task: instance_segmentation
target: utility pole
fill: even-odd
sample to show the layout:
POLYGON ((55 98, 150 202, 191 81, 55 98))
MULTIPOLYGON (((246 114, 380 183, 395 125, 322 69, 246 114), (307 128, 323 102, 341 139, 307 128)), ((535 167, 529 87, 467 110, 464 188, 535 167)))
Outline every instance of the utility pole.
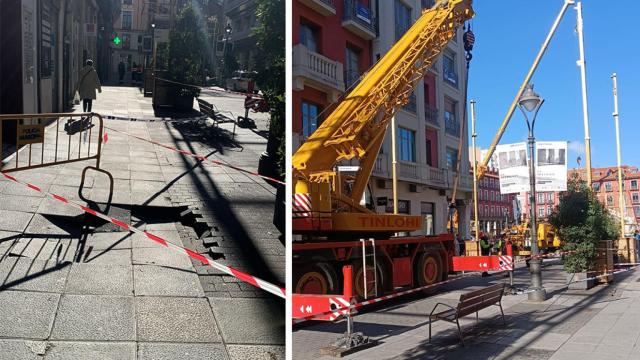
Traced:
POLYGON ((590 140, 589 121, 587 99, 586 68, 584 49, 583 26, 582 11, 582 6, 581 2, 577 2, 575 8, 577 15, 577 30, 579 42, 579 46, 580 58, 577 62, 578 67, 580 68, 581 80, 581 85, 583 116, 585 139, 586 174, 588 186, 591 187, 592 183, 591 157, 590 146, 590 140))

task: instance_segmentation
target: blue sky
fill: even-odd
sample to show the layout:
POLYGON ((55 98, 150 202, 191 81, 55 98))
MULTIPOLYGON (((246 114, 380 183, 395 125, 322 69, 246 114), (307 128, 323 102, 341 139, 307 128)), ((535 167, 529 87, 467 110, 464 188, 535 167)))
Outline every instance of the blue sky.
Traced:
MULTIPOLYGON (((615 133, 611 74, 616 71, 618 78, 618 97, 621 133, 622 163, 640 167, 640 123, 638 119, 640 99, 637 89, 640 84, 640 51, 636 34, 640 20, 636 14, 640 13, 640 1, 603 1, 583 1, 583 14, 590 124, 592 167, 616 166, 615 133)), ((506 112, 562 5, 562 0, 527 1, 521 0, 497 1, 491 0, 476 0, 473 4, 476 15, 471 24, 476 38, 470 70, 468 96, 476 101, 478 146, 488 148, 506 112)), ((576 11, 570 5, 532 80, 536 90, 545 100, 537 118, 535 133, 537 140, 551 141, 562 140, 569 141, 568 166, 577 167, 576 158, 581 155, 584 164, 584 133, 581 95, 580 72, 576 62, 579 56, 576 22, 576 11)), ((501 141, 502 144, 526 141, 527 127, 520 110, 516 109, 501 141)))

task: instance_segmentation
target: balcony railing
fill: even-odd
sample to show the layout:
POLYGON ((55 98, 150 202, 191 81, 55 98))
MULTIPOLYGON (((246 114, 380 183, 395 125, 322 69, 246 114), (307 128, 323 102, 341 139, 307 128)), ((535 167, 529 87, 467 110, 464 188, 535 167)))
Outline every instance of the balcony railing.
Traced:
POLYGON ((447 115, 451 113, 445 112, 445 133, 452 136, 459 137, 460 135, 460 124, 457 120, 455 116, 449 115, 447 115))
POLYGON ((417 107, 416 98, 415 94, 412 93, 409 97, 408 99, 408 103, 402 107, 402 109, 408 112, 415 113, 413 114, 417 113, 417 107))
POLYGON ((386 177, 390 176, 389 175, 389 169, 388 156, 385 154, 379 154, 377 158, 372 172, 375 175, 386 177))
POLYGON ((371 40, 376 37, 375 20, 370 8, 356 0, 344 0, 343 15, 343 20, 342 25, 350 31, 367 40, 371 40))
POLYGON ((303 77, 313 81, 318 85, 335 90, 344 91, 343 72, 343 68, 341 63, 332 60, 320 54, 308 50, 307 47, 301 44, 298 44, 293 47, 293 77, 303 77))
POLYGON ((438 120, 438 109, 426 103, 425 104, 425 121, 435 125, 439 125, 438 120))
POLYGON ((322 15, 327 16, 336 15, 336 10, 334 0, 300 0, 301 3, 314 10, 322 15))

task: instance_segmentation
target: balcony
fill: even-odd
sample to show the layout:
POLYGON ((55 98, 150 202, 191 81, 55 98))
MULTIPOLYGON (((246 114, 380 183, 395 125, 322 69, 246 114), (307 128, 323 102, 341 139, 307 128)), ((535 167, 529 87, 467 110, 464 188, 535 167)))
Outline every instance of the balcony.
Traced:
POLYGON ((431 186, 437 188, 446 188, 447 185, 444 170, 429 166, 425 164, 408 162, 398 161, 398 179, 404 181, 431 186))
POLYGON ((294 90, 300 90, 304 89, 304 85, 308 84, 323 91, 330 92, 333 101, 344 91, 343 70, 343 66, 340 62, 334 61, 324 56, 314 52, 309 51, 307 47, 301 44, 298 44, 293 47, 293 68, 294 90))
POLYGON ((425 104, 425 121, 429 123, 437 126, 439 125, 438 118, 438 109, 426 103, 425 104))
POLYGON ((386 154, 379 154, 376 160, 374 167, 372 171, 373 175, 384 177, 389 177, 389 164, 388 155, 386 154))
POLYGON ((303 4, 319 13, 324 16, 336 15, 336 9, 334 4, 334 0, 298 0, 303 4))
MULTIPOLYGON (((469 175, 462 175, 459 177, 458 190, 462 191, 471 192, 473 188, 473 177, 469 175)), ((453 189, 454 185, 455 178, 457 173, 451 170, 447 170, 447 183, 449 188, 453 189)))
POLYGON ((343 0, 344 2, 342 26, 353 33, 367 40, 372 40, 376 37, 376 33, 374 25, 374 18, 372 14, 371 9, 356 0, 343 0))
POLYGON ((457 120, 455 116, 451 113, 445 111, 445 133, 452 136, 457 137, 461 136, 460 135, 460 124, 457 120))

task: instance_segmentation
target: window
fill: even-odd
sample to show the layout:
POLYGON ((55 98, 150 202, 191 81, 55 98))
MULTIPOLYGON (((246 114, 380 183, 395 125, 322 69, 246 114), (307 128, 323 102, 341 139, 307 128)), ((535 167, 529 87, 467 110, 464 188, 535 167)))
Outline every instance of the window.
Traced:
MULTIPOLYGON (((447 146, 446 152, 447 168, 450 170, 455 171, 457 168, 458 151, 456 149, 448 148, 447 146)), ((487 197, 488 199, 488 193, 487 195, 486 193, 487 197)))
POLYGON ((538 193, 537 196, 537 201, 539 204, 543 204, 544 202, 545 194, 543 193, 538 193))
POLYGON ((398 134, 399 158, 401 161, 416 162, 415 151, 415 131, 410 130, 400 127, 398 129, 398 134))
POLYGON ((539 208, 538 211, 538 215, 541 219, 542 218, 545 216, 545 209, 543 208, 539 208))
POLYGON ((122 3, 126 5, 132 5, 132 0, 123 0, 122 3))
POLYGON ((131 35, 129 34, 122 34, 122 48, 125 49, 130 49, 131 47, 131 35))
POLYGON ((638 181, 636 180, 631 180, 630 183, 630 189, 633 190, 637 190, 638 188, 638 181))
POLYGON ((300 26, 300 43, 304 45, 310 51, 314 52, 318 52, 316 39, 317 31, 313 28, 307 24, 301 23, 300 26))
POLYGON ((606 200, 607 206, 613 206, 613 196, 611 195, 607 195, 606 200))
POLYGON ((456 110, 457 106, 457 102, 445 96, 444 108, 445 132, 450 135, 457 137, 459 137, 460 133, 460 126, 457 119, 457 112, 456 110))
POLYGON ((132 25, 132 11, 122 11, 122 29, 131 29, 132 25))
POLYGON ((638 217, 640 217, 640 207, 634 207, 635 211, 635 215, 638 217))
POLYGON ((455 87, 457 87, 458 80, 458 76, 456 70, 455 58, 455 54, 449 53, 445 53, 443 56, 443 78, 446 82, 455 87))
POLYGON ((302 134, 304 138, 309 137, 317 128, 319 124, 318 120, 319 108, 317 105, 302 101, 302 134))
POLYGON ((426 150, 426 161, 427 165, 432 166, 433 166, 432 155, 433 155, 432 150, 432 143, 431 139, 427 138, 425 138, 426 150))
POLYGON ((484 200, 488 200, 487 201, 489 200, 489 195, 488 190, 484 190, 484 200))
POLYGON ((633 193, 632 196, 632 202, 635 203, 640 203, 640 194, 638 193, 633 193))
POLYGON ((550 216, 552 213, 552 206, 547 206, 547 216, 550 216))
POLYGON ((611 182, 605 182, 605 190, 608 192, 612 191, 612 186, 611 182))
POLYGON ((489 216, 489 206, 487 205, 485 205, 485 216, 489 216))
POLYGON ((346 47, 345 68, 345 88, 349 88, 356 82, 357 82, 360 76, 359 68, 359 64, 360 50, 355 49, 348 46, 346 47))
POLYGON ((394 8, 395 14, 395 32, 396 40, 400 39, 409 28, 411 25, 411 9, 400 0, 395 0, 394 8))
POLYGON ((600 189, 600 183, 596 183, 598 182, 594 183, 593 182, 592 187, 594 192, 598 192, 600 189))

